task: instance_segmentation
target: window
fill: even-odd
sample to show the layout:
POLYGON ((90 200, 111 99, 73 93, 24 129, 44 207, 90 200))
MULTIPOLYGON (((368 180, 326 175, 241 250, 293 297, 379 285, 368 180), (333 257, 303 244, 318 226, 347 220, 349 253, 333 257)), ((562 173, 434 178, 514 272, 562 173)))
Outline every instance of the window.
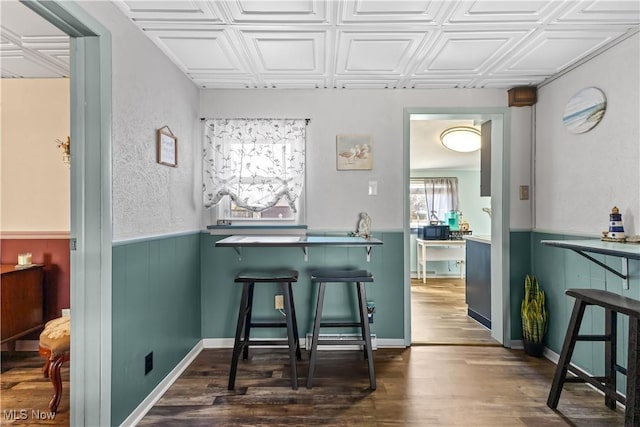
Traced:
POLYGON ((206 120, 205 125, 205 137, 203 165, 203 192, 204 204, 206 208, 218 206, 218 219, 272 221, 299 219, 305 178, 305 150, 306 124, 304 120, 252 119, 228 119, 224 120, 206 120))
POLYGON ((430 221, 444 221, 445 213, 453 210, 458 211, 458 179, 455 177, 450 178, 411 178, 410 183, 410 224, 415 227, 429 224, 430 221))

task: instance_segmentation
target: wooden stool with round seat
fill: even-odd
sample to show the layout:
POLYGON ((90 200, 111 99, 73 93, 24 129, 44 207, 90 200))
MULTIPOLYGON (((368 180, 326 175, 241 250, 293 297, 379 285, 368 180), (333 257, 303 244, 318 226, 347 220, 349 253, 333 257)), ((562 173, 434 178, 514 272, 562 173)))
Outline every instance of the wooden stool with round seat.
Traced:
POLYGON ((301 354, 293 294, 291 284, 298 281, 298 272, 294 270, 277 270, 275 271, 243 272, 237 275, 234 282, 242 285, 242 294, 240 304, 235 338, 229 377, 228 390, 234 390, 238 363, 241 352, 243 359, 247 360, 249 347, 256 346, 268 346, 283 345, 282 340, 250 340, 251 328, 287 328, 287 341, 285 345, 288 347, 291 377, 291 385, 293 389, 298 389, 297 368, 296 360, 301 360, 301 354), (255 321, 252 317, 254 289, 256 283, 279 283, 283 296, 285 321, 281 322, 275 321, 255 321))
POLYGON ((369 375, 370 389, 376 391, 376 383, 370 330, 368 316, 365 283, 372 283, 374 279, 372 274, 365 270, 353 270, 331 269, 327 268, 311 271, 311 282, 319 285, 310 354, 310 358, 307 382, 307 388, 312 388, 313 380, 319 345, 340 346, 357 345, 362 346, 364 357, 367 361, 369 375), (322 317, 325 293, 327 283, 340 284, 355 284, 357 293, 357 305, 358 321, 334 321, 323 322, 322 317), (320 339, 320 328, 344 328, 355 327, 360 330, 360 338, 346 339, 320 339))
POLYGON ((70 361, 70 316, 64 316, 52 320, 46 323, 44 329, 39 338, 39 354, 47 358, 43 371, 44 376, 50 378, 54 389, 54 394, 49 404, 49 408, 52 412, 56 412, 62 396, 62 384, 60 370, 63 364, 70 361))

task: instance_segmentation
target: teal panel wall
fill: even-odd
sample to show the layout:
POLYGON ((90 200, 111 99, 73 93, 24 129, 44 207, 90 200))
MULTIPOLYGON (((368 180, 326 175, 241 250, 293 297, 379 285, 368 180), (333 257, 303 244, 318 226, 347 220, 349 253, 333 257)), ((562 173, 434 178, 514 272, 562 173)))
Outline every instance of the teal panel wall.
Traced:
MULTIPOLYGON (((382 232, 373 235, 383 241, 383 245, 372 249, 370 263, 366 262, 365 248, 327 247, 308 248, 308 262, 305 262, 303 251, 298 248, 245 248, 241 250, 242 260, 232 248, 215 248, 215 241, 227 236, 213 236, 201 233, 202 317, 202 338, 230 338, 234 337, 241 287, 233 282, 235 275, 241 271, 254 269, 293 268, 300 272, 300 279, 293 289, 300 336, 310 332, 318 292, 308 279, 310 269, 322 267, 360 268, 370 270, 374 276, 374 282, 367 285, 367 299, 375 301, 376 307, 372 332, 382 339, 404 339, 403 252, 403 232, 382 232)), ((343 313, 352 313, 355 309, 355 286, 347 287, 331 284, 326 290, 324 318, 338 318, 343 313)), ((254 319, 271 319, 281 316, 274 308, 274 295, 279 293, 277 284, 267 284, 256 287, 254 299, 254 319)), ((285 330, 257 330, 255 336, 285 337, 285 330)))
MULTIPOLYGON (((532 269, 546 293, 550 320, 549 329, 546 340, 546 346, 555 352, 560 353, 573 305, 574 299, 565 295, 565 290, 571 288, 587 288, 602 289, 636 299, 640 299, 640 261, 629 260, 629 290, 623 289, 622 279, 576 253, 568 249, 556 248, 542 244, 541 240, 580 239, 584 237, 559 234, 538 233, 534 232, 531 237, 531 249, 532 269)), ((602 343, 579 342, 576 347, 572 361, 581 368, 596 375, 603 375, 604 352, 602 343)), ((598 307, 588 307, 580 330, 582 334, 602 334, 604 330, 604 310, 598 307)), ((628 317, 618 315, 618 364, 626 366, 628 343, 628 317)), ((620 272, 622 260, 618 257, 589 254, 620 272)), ((619 374, 618 382, 620 391, 624 393, 625 377, 619 374)))
POLYGON ((531 274, 531 231, 517 232, 512 231, 510 234, 510 292, 511 326, 511 340, 522 340, 521 316, 520 312, 521 302, 524 295, 524 280, 527 274, 531 274))
POLYGON ((113 275, 112 296, 113 300, 112 349, 112 423, 117 426, 135 409, 201 339, 200 293, 201 289, 200 270, 200 241, 199 232, 191 235, 164 238, 113 246, 113 275), (153 370, 145 376, 145 356, 153 351, 153 370))

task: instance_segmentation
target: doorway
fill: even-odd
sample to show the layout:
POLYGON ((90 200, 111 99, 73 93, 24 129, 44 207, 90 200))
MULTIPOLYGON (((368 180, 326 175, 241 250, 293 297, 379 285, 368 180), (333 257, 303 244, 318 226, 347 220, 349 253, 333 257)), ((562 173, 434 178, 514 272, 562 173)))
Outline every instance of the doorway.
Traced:
POLYGON ((71 305, 74 309, 71 327, 70 425, 111 425, 111 266, 112 234, 111 213, 111 37, 109 31, 75 2, 63 2, 34 0, 22 3, 71 37, 70 45, 71 129, 71 144, 70 217, 71 305))
POLYGON ((498 344, 491 338, 490 330, 468 316, 466 289, 466 238, 475 235, 487 236, 491 234, 491 217, 484 212, 491 207, 491 197, 482 194, 480 135, 481 124, 473 120, 424 120, 419 118, 410 119, 410 178, 409 199, 411 270, 411 315, 412 345, 477 345, 498 344), (453 131, 466 132, 467 140, 478 144, 467 151, 456 151, 443 146, 440 136, 453 131), (430 228, 434 233, 424 233, 424 227, 436 225, 430 228), (450 235, 439 235, 438 230, 446 230, 450 235))
MULTIPOLYGON (((478 221, 484 220, 490 222, 489 229, 492 243, 490 247, 491 259, 490 263, 491 279, 491 340, 480 339, 477 343, 494 341, 503 345, 510 335, 508 269, 508 210, 504 208, 507 204, 508 196, 505 192, 509 186, 503 186, 503 181, 508 182, 508 171, 503 160, 508 157, 507 145, 509 124, 509 109, 488 109, 484 108, 472 109, 465 108, 444 110, 412 108, 404 111, 404 137, 405 159, 404 166, 405 184, 405 303, 407 308, 405 316, 405 343, 409 346, 414 335, 412 323, 415 302, 419 302, 420 295, 412 290, 413 286, 421 286, 412 279, 412 248, 415 244, 412 240, 411 223, 409 215, 410 209, 410 200, 411 160, 414 155, 410 147, 411 121, 470 121, 478 124, 490 120, 493 124, 491 132, 492 140, 490 176, 491 176, 491 191, 487 209, 492 211, 491 218, 480 206, 474 214, 479 214, 478 221)), ((421 296, 425 299, 444 298, 443 294, 452 293, 451 298, 457 298, 458 318, 464 318, 464 305, 459 304, 464 288, 464 280, 447 277, 443 279, 433 279, 434 284, 433 291, 440 290, 440 294, 421 296), (437 281, 444 280, 443 284, 437 281)), ((447 318, 446 313, 436 313, 426 316, 441 326, 447 318)), ((442 329, 444 335, 450 332, 445 325, 442 329)), ((454 338, 449 337, 444 343, 453 343, 454 338)), ((418 312, 415 319, 425 315, 418 312)), ((434 343, 442 341, 439 337, 434 343)), ((449 176, 452 171, 445 171, 449 176)), ((461 335, 461 340, 468 339, 461 335)), ((472 229, 474 223, 469 222, 472 229)), ((467 213, 462 211, 466 218, 467 213)))

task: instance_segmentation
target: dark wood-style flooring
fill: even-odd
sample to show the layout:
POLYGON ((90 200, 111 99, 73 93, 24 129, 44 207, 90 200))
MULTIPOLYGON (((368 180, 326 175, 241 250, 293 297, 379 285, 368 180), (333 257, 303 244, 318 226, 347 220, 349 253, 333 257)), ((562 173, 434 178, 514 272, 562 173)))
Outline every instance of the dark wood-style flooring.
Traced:
MULTIPOLYGON (((434 312, 420 315, 433 320, 424 324, 427 334, 424 342, 432 345, 393 349, 379 349, 374 354, 377 379, 377 391, 369 391, 366 365, 359 351, 323 351, 318 361, 314 389, 305 389, 305 382, 308 365, 308 353, 304 352, 298 368, 300 387, 297 391, 290 388, 288 357, 284 349, 251 349, 249 361, 240 361, 235 391, 227 391, 228 374, 231 349, 203 350, 140 422, 141 426, 295 426, 308 425, 337 426, 580 426, 623 426, 623 409, 612 411, 605 406, 602 395, 583 384, 566 384, 557 411, 552 411, 545 405, 555 365, 547 360, 528 357, 520 350, 510 350, 493 344, 486 330, 474 322, 468 325, 459 315, 445 308, 443 302, 434 312), (468 335, 454 342, 449 339, 452 326, 468 335), (446 319, 449 323, 432 321, 437 317, 446 319), (429 323, 440 331, 428 331, 429 323), (475 331, 475 327, 486 334, 475 331)), ((46 410, 52 391, 50 383, 41 374, 42 359, 33 353, 2 353, 1 410, 28 408, 46 410)), ((64 394, 55 421, 26 420, 15 425, 69 425, 68 368, 63 368, 64 394)), ((424 297, 432 302, 446 300, 453 287, 446 280, 438 286, 434 280, 433 295, 424 297)), ((418 288, 412 297, 419 306, 422 288, 418 288)), ((8 423, 3 417, 0 424, 8 423)))
POLYGON ((294 425, 353 426, 623 426, 623 410, 612 411, 606 408, 601 395, 584 385, 570 384, 564 390, 557 413, 550 410, 546 402, 554 367, 550 361, 525 356, 523 352, 492 346, 421 346, 404 349, 382 349, 375 352, 377 391, 369 391, 366 368, 360 352, 324 352, 318 366, 316 386, 310 390, 303 386, 308 364, 307 356, 299 365, 301 389, 290 389, 288 362, 284 351, 261 349, 253 351, 250 360, 240 364, 235 392, 226 390, 230 350, 204 350, 142 420, 140 426, 289 426, 294 425))
POLYGON ((69 426, 69 363, 64 364, 61 370, 61 376, 63 384, 63 395, 56 414, 50 413, 48 406, 53 394, 53 387, 49 379, 43 376, 42 369, 45 359, 39 356, 37 352, 14 352, 4 351, 1 355, 0 364, 1 368, 0 383, 0 425, 39 426, 69 426))

